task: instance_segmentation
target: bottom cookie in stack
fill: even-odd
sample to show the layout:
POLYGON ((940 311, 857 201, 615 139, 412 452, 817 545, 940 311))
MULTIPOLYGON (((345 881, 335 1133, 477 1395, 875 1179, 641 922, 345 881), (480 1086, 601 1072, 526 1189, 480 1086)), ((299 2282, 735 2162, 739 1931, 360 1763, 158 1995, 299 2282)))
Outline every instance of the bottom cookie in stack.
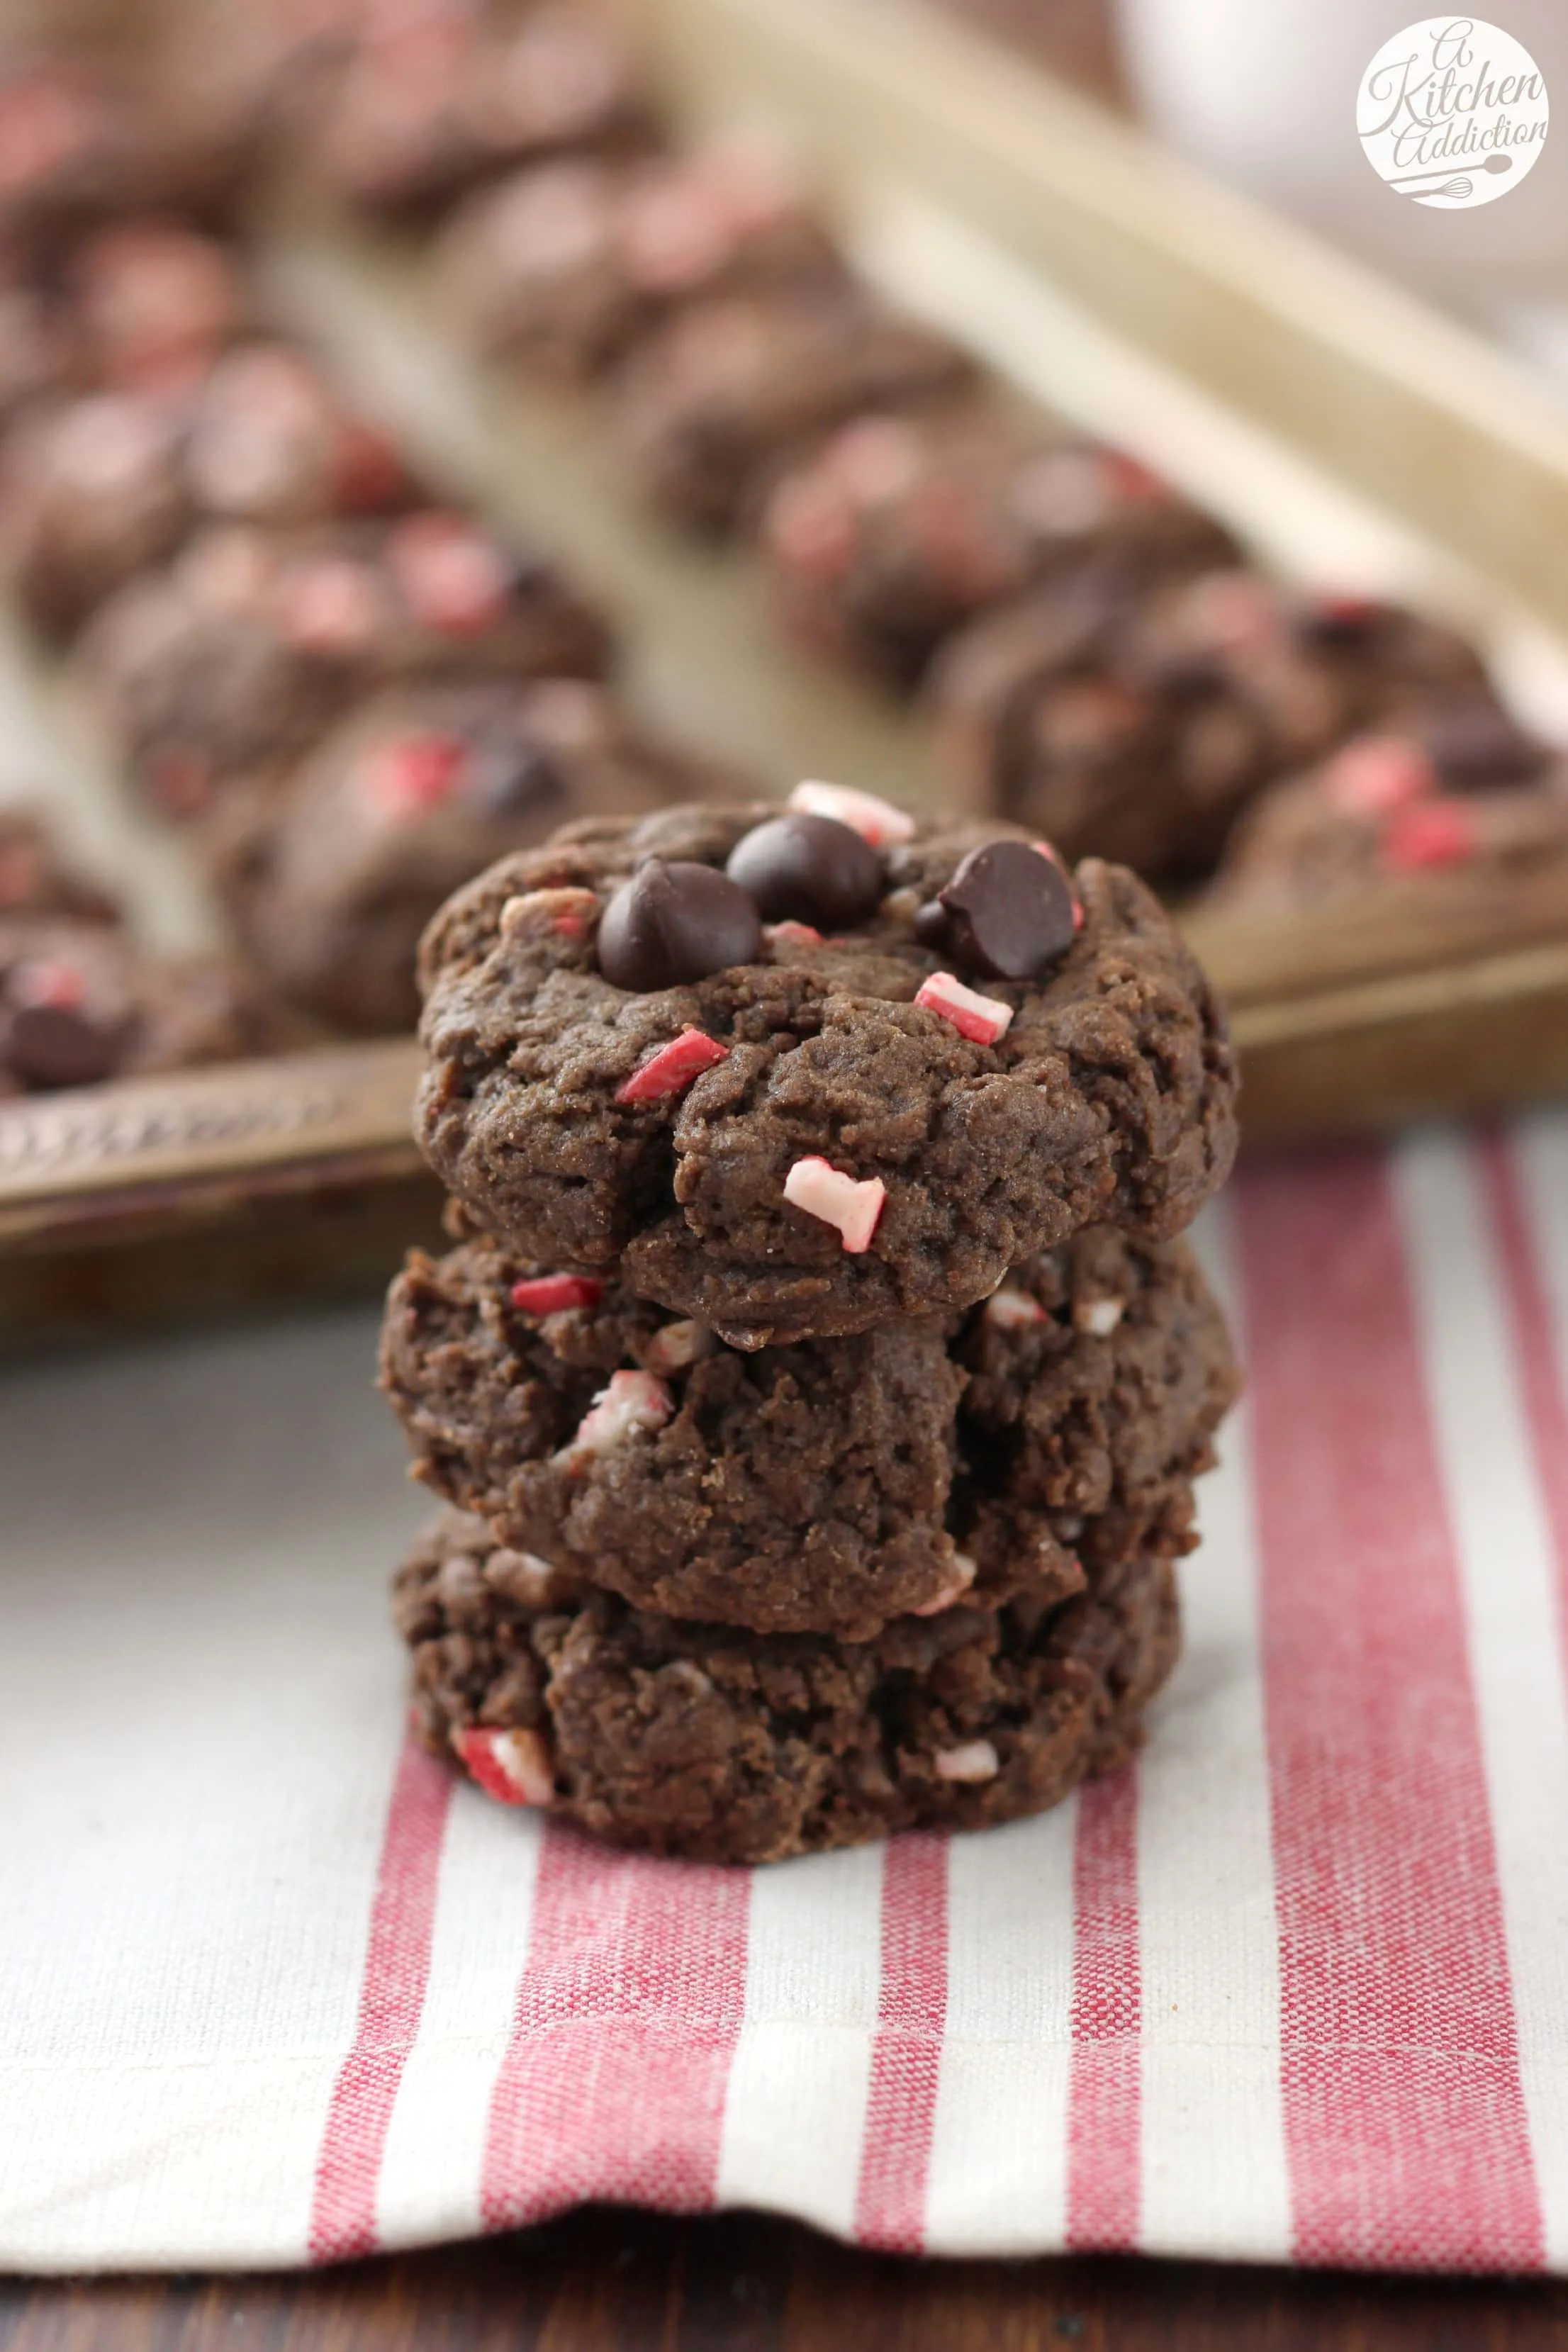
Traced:
POLYGON ((1115 1768, 1142 1743, 1143 1711, 1175 1664, 1181 1636, 1173 1562, 1158 1554, 1133 1558, 1053 1607, 1023 1596, 994 1611, 960 1604, 929 1616, 898 1618, 865 1643, 811 1634, 764 1634, 646 1612, 497 1543, 482 1520, 448 1509, 417 1540, 395 1583, 396 1623, 414 1654, 414 1724, 427 1747, 454 1756, 489 1792, 515 1803, 544 1806, 608 1842, 713 1862, 750 1864, 848 1845, 921 1825, 980 1829, 1053 1806, 1086 1778, 1115 1768))
POLYGON ((477 1237, 435 1262, 416 1252, 388 1298, 382 1379, 414 1445, 416 1473, 458 1507, 422 1539, 399 1584, 399 1625, 413 1645, 421 1732, 498 1796, 554 1806, 601 1836, 668 1852, 745 1862, 851 1843, 922 1822, 975 1826, 1042 1809, 1136 1744, 1142 1707, 1173 1664, 1178 1637, 1171 1562, 1194 1543, 1193 1490, 1237 1381, 1224 1322, 1185 1244, 1138 1245, 1102 1227, 1019 1265, 989 1301, 960 1317, 907 1319, 848 1339, 741 1351, 612 1283, 541 1271, 477 1237))

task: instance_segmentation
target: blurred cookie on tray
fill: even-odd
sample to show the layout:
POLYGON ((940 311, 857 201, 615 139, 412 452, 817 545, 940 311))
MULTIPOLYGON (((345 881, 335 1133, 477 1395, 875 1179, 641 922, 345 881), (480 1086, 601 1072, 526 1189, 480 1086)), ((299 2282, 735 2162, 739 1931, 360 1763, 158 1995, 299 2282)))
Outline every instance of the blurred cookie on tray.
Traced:
POLYGON ((183 820, 205 814, 226 789, 299 758, 359 698, 398 678, 600 677, 610 665, 609 626, 539 552, 507 542, 461 513, 426 506, 390 520, 336 524, 296 533, 233 527, 202 532, 174 564, 128 583, 100 612, 81 642, 82 674, 133 784, 163 814, 183 820))
POLYGON ((1226 529, 1137 461, 1113 449, 1079 443, 1053 443, 994 401, 969 401, 948 409, 858 415, 814 448, 777 481, 763 510, 759 540, 777 611, 792 635, 904 693, 913 688, 945 640, 980 614, 1038 584, 1088 566, 1131 594, 1163 577, 1237 562, 1240 552, 1226 529))
POLYGON ((905 316, 850 279, 718 297, 693 304, 640 343, 621 372, 615 393, 616 430, 629 469, 646 496, 670 518, 693 529, 718 534, 754 519, 774 474, 811 439, 868 408, 912 409, 954 394, 973 378, 973 363, 950 338, 905 316))
POLYGON ((491 7, 456 4, 373 14, 314 128, 310 156, 315 175, 335 194, 371 214, 428 218, 472 184, 525 162, 577 152, 631 152, 652 143, 653 133, 637 59, 609 16, 580 0, 539 0, 531 6, 491 7))
POLYGON ((1197 881, 1211 872, 1241 811, 1265 785, 1372 723, 1403 724, 1451 705, 1501 713, 1478 653, 1461 635, 1399 607, 1363 598, 1301 596, 1242 569, 1210 572, 1134 593, 1092 567, 984 616, 948 645, 932 672, 931 701, 950 775, 966 801, 1037 828, 1072 857, 1089 851, 1121 859, 1157 882, 1197 881))
POLYGON ((58 916, 0 915, 0 1097, 59 1091, 135 1076, 252 1057, 297 1046, 308 1033, 266 987, 232 958, 163 956, 140 949, 121 932, 98 921, 58 916))
POLYGON ((288 344, 250 341, 226 352, 199 384, 185 391, 108 391, 54 404, 26 418, 7 438, 0 466, 0 549, 25 614, 47 635, 69 635, 118 586, 164 560, 203 521, 227 520, 300 526, 339 517, 395 511, 416 503, 421 489, 387 435, 343 398, 310 358, 288 344))
POLYGON ((1499 727, 1492 736, 1492 760, 1483 762, 1480 733, 1451 738, 1453 755, 1444 759, 1444 735, 1383 734, 1356 737, 1312 772, 1281 781, 1259 796, 1237 824, 1205 903, 1242 914, 1281 915, 1394 894, 1405 898, 1442 875, 1489 882, 1525 877, 1568 859, 1568 765, 1521 730, 1499 727))
POLYGON ((813 279, 842 278, 844 267, 802 182, 775 152, 756 142, 725 139, 680 155, 617 159, 583 157, 521 172, 473 195, 455 212, 443 233, 436 261, 447 311, 464 338, 484 352, 573 381, 594 377, 618 361, 672 310, 702 297, 813 279))
POLYGON ((655 811, 672 800, 733 785, 734 778, 644 734, 604 688, 570 678, 532 683, 416 683, 373 698, 330 734, 281 787, 234 795, 207 836, 215 877, 241 939, 262 971, 292 1002, 344 1031, 389 1033, 412 1028, 417 1016, 415 958, 424 927, 447 895, 501 856, 539 844, 561 824, 655 811))

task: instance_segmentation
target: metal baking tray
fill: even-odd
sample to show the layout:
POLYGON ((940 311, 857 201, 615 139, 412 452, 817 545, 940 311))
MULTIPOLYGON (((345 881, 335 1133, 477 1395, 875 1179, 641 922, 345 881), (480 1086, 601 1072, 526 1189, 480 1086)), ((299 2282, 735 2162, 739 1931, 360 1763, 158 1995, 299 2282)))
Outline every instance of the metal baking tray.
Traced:
MULTIPOLYGON (((623 0, 676 119, 757 129, 790 145, 819 178, 859 265, 889 293, 960 336, 1037 408, 1131 446, 1221 513, 1268 563, 1303 580, 1394 593, 1462 622, 1486 645, 1522 715, 1568 740, 1568 577, 1553 555, 1568 530, 1568 407, 1462 330, 1163 154, 1134 131, 974 32, 905 0, 623 0)), ((552 548, 624 625, 630 698, 652 719, 776 783, 822 772, 919 802, 939 789, 928 740, 914 718, 780 643, 747 557, 695 547, 645 515, 618 478, 588 404, 531 392, 468 363, 445 334, 421 255, 279 192, 258 228, 264 292, 452 488, 552 548)), ((397 1041, 0 1105, 0 1338, 216 1310, 380 1280, 404 1242, 433 1232, 437 1201, 407 1136, 415 1049, 397 1041)), ((1451 877, 1396 923, 1344 908, 1289 924, 1194 913, 1188 929, 1233 1004, 1250 1139, 1291 1139, 1499 1105, 1568 1086, 1568 878, 1543 872, 1504 889, 1451 877)), ((169 946, 204 943, 213 921, 182 844, 153 834, 118 795, 89 717, 0 618, 0 722, 42 775, 63 774, 85 845, 112 858, 152 935, 169 946)))

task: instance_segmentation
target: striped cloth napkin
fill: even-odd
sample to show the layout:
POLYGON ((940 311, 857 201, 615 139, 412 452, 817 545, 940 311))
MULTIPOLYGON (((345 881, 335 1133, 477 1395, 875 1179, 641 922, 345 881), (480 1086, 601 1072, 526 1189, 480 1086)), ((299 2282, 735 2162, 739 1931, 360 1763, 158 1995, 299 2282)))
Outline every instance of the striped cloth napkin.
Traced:
POLYGON ((1186 1570, 1189 1648, 1140 1765, 1045 1819, 970 1840, 927 1837, 750 1874, 629 1859, 491 1805, 400 1741, 400 1664, 380 1588, 412 1516, 395 1436, 365 1387, 372 1327, 362 1314, 13 1372, 0 1394, 5 1615, 0 1676, 0 2262, 20 2268, 301 2263, 526 2222, 582 2199, 773 2207, 878 2247, 966 2252, 1134 2247, 1176 2254, 1491 2270, 1568 2267, 1568 1117, 1552 1115, 1496 1138, 1426 1135, 1397 1149, 1253 1165, 1205 1226, 1202 1244, 1241 1328, 1252 1384, 1205 1499, 1206 1546, 1186 1570))

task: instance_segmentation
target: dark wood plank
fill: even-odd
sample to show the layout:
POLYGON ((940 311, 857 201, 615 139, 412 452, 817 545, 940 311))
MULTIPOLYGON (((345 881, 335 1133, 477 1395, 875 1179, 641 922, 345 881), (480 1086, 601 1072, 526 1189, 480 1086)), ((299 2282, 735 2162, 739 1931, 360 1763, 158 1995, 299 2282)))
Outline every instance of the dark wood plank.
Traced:
POLYGON ((310 2275, 78 2283, 0 2282, 0 2346, 4 2352, 1541 2352, 1568 2345, 1568 2284, 1393 2279, 1101 2260, 999 2263, 914 2263, 860 2255, 793 2225, 750 2215, 689 2223, 599 2210, 514 2238, 310 2275))

